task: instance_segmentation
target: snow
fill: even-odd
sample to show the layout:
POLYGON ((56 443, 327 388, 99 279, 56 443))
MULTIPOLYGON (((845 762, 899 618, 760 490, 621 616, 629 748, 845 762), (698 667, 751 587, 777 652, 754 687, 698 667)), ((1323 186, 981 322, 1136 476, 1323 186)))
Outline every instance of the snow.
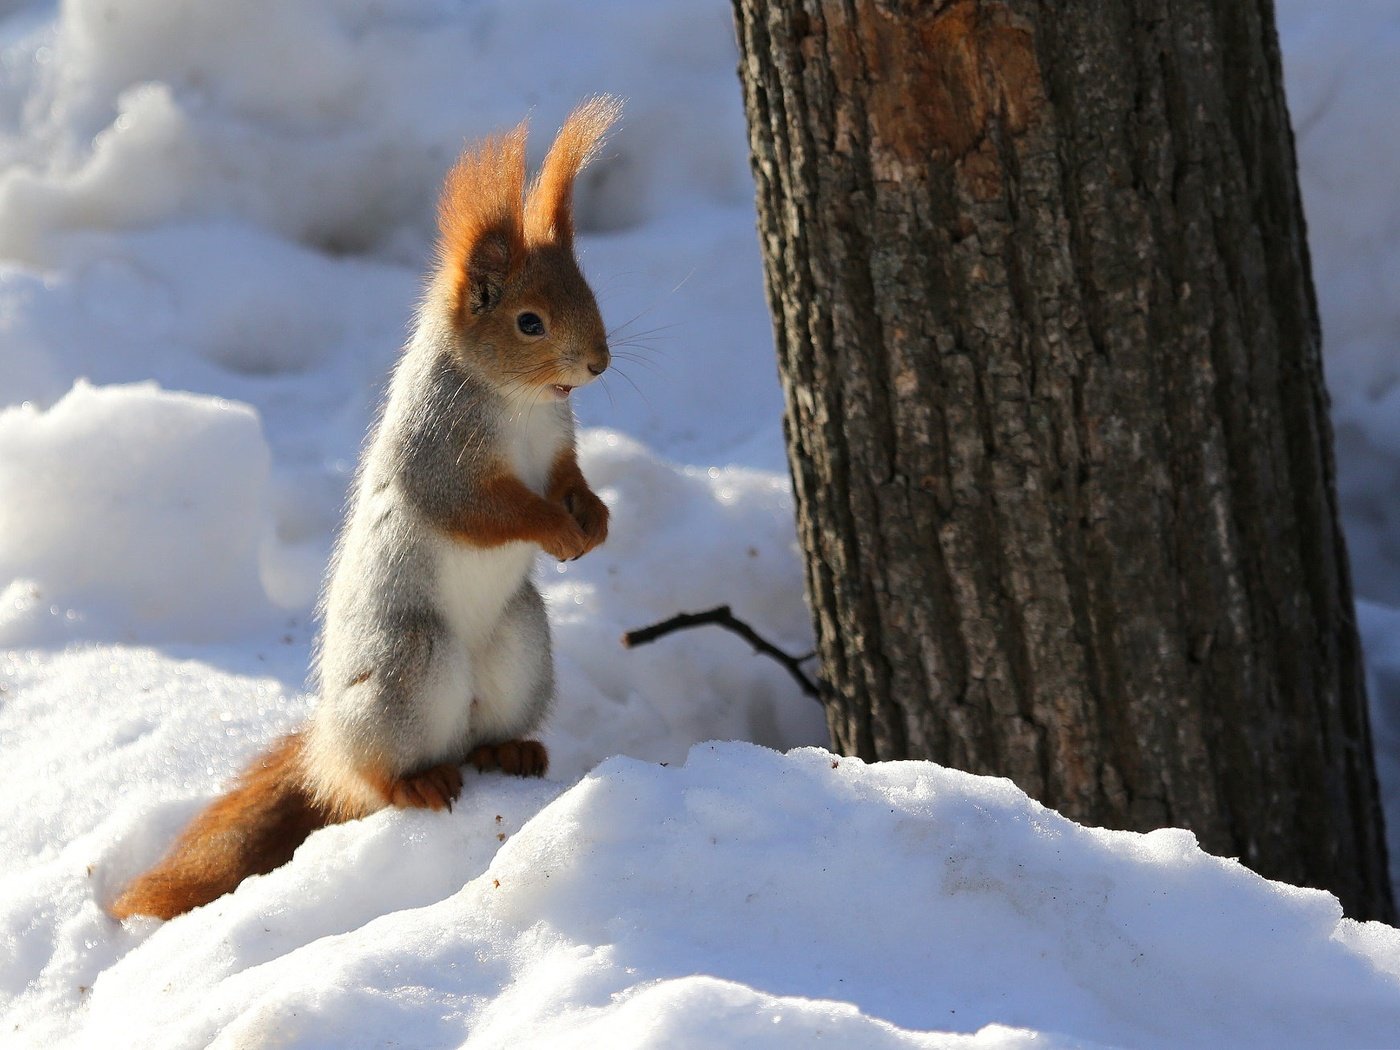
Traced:
POLYGON ((748 743, 697 744, 681 769, 623 757, 608 759, 574 785, 476 777, 451 816, 390 812, 313 836, 293 863, 178 921, 115 931, 90 900, 76 904, 83 931, 105 965, 77 1022, 76 1046, 118 1031, 135 1047, 278 1046, 456 1045, 469 1035, 474 1045, 657 1046, 962 1045, 938 1033, 981 1033, 972 1046, 1383 1046, 1400 1027, 1400 930, 1345 921, 1331 895, 1272 884, 1234 863, 1201 853, 1189 832, 1169 829, 1145 835, 1082 828, 1029 800, 1010 783, 916 763, 868 765, 811 747, 784 756, 748 743))
MULTIPOLYGON (((1391 1045, 1400 1029, 1400 931, 1346 920, 1330 895, 1267 882, 1173 829, 1140 836, 1078 827, 1006 783, 918 763, 869 765, 825 753, 822 715, 779 668, 713 628, 622 651, 623 630, 723 602, 791 652, 810 648, 727 3, 316 0, 172 4, 151 0, 18 1, 0 14, 0 648, 0 1041, 19 1046, 751 1046, 990 1047, 1391 1045), (473 774, 454 813, 389 812, 313 834, 290 864, 185 917, 117 926, 100 909, 247 760, 305 717, 313 603, 358 451, 403 338, 429 254, 435 186, 464 139, 531 117, 533 162, 575 102, 601 90, 629 98, 623 126, 579 187, 580 248, 618 351, 606 386, 578 393, 583 469, 614 512, 610 542, 577 563, 538 566, 554 630, 560 700, 544 734, 553 762, 544 782, 473 774)), ((1400 274, 1397 12, 1383 3, 1332 8, 1284 0, 1279 11, 1338 435, 1339 486, 1360 603, 1380 775, 1392 828, 1400 825, 1400 312, 1390 292, 1400 274)))
POLYGON ((29 642, 62 607, 65 621, 78 621, 80 608, 122 619, 130 633, 208 641, 255 617, 268 603, 259 581, 259 548, 270 528, 269 454, 255 413, 246 405, 161 390, 151 383, 96 388, 79 379, 71 391, 46 412, 24 404, 0 412, 0 578, 13 581, 0 596, 0 644, 29 642))
POLYGON ((1393 188, 1395 171, 1400 170, 1400 113, 1387 101, 1400 96, 1400 68, 1393 59, 1400 44, 1400 10, 1386 3, 1361 3, 1330 8, 1303 0, 1287 0, 1278 6, 1288 97, 1294 120, 1313 266, 1323 324, 1327 373, 1339 464, 1339 489, 1358 596, 1400 606, 1400 427, 1400 337, 1400 205, 1393 188))

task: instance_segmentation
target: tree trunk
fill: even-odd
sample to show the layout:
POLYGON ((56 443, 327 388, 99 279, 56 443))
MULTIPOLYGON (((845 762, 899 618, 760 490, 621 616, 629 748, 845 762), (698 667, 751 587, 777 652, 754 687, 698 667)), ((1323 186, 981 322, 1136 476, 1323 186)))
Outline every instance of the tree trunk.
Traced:
POLYGON ((786 432, 832 735, 838 749, 869 759, 919 757, 1011 779, 1075 820, 1118 828, 1190 827, 1204 846, 1281 880, 1331 889, 1354 916, 1391 919, 1393 910, 1345 551, 1337 517, 1319 330, 1271 3, 1266 0, 1072 0, 1051 6, 1023 0, 735 0, 768 290, 786 399, 786 432))

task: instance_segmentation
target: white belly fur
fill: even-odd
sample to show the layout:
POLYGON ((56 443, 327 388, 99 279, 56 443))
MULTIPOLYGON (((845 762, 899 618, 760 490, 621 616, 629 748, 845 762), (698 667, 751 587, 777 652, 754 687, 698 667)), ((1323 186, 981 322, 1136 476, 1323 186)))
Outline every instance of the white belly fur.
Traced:
POLYGON ((437 607, 452 634, 469 649, 477 648, 486 642, 499 619, 506 602, 513 596, 529 573, 538 549, 532 543, 514 542, 490 549, 474 548, 445 537, 438 541, 437 607))
POLYGON ((572 440, 572 415, 566 403, 533 403, 522 409, 503 426, 504 454, 514 474, 535 493, 543 495, 556 457, 572 440))
MULTIPOLYGON (((449 633, 440 659, 434 659, 434 673, 424 685, 423 720, 435 745, 446 755, 468 735, 490 734, 519 717, 512 707, 513 700, 525 700, 517 680, 533 677, 534 671, 512 666, 527 657, 515 652, 514 639, 498 635, 502 612, 531 571, 538 548, 532 543, 514 542, 484 550, 444 537, 437 541, 436 605, 449 633)), ((542 496, 555 458, 569 437, 569 417, 565 406, 536 406, 511 420, 504 435, 511 468, 526 486, 542 496)))

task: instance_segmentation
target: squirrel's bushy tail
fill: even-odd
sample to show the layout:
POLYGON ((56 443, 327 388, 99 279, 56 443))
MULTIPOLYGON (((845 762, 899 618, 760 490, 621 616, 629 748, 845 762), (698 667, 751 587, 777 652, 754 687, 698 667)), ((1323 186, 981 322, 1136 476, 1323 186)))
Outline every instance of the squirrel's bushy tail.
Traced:
POLYGON ((302 733, 293 733, 278 741, 246 768, 233 788, 197 815, 157 866, 132 881, 110 907, 110 914, 119 920, 134 915, 149 915, 168 920, 233 890, 247 876, 269 872, 289 860, 295 850, 311 832, 335 821, 327 808, 317 803, 305 786, 301 767, 302 733))

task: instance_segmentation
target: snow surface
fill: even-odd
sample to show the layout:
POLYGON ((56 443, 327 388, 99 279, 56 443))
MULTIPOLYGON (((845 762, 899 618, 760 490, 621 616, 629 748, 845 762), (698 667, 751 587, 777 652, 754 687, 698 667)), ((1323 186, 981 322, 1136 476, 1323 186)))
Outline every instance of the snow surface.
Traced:
MULTIPOLYGON (((0 13, 0 648, 0 1046, 244 1046, 975 1047, 1400 1045, 1400 931, 1344 919, 1330 895, 1271 883, 1197 849, 1187 832, 1113 833, 1074 826, 1001 781, 910 762, 872 766, 826 754, 821 715, 780 670, 725 633, 696 631, 623 652, 622 630, 722 601, 793 652, 811 645, 796 554, 728 8, 723 0, 566 2, 555 0, 251 0, 173 4, 159 0, 17 0, 0 13), (533 161, 572 104, 601 90, 629 97, 623 128, 578 189, 583 262, 615 334, 617 370, 578 397, 584 470, 614 511, 610 543, 576 564, 538 568, 555 632, 560 701, 544 736, 554 760, 547 782, 472 775, 453 814, 390 812, 314 834, 290 864, 175 922, 116 925, 100 909, 246 759, 305 716, 311 608, 358 450, 405 332, 429 252, 435 187, 463 140, 531 115, 533 161)), ((1338 435, 1341 498, 1353 556, 1387 813, 1400 828, 1400 198, 1392 191, 1400 160, 1400 9, 1385 3, 1330 5, 1279 3, 1338 435)))

